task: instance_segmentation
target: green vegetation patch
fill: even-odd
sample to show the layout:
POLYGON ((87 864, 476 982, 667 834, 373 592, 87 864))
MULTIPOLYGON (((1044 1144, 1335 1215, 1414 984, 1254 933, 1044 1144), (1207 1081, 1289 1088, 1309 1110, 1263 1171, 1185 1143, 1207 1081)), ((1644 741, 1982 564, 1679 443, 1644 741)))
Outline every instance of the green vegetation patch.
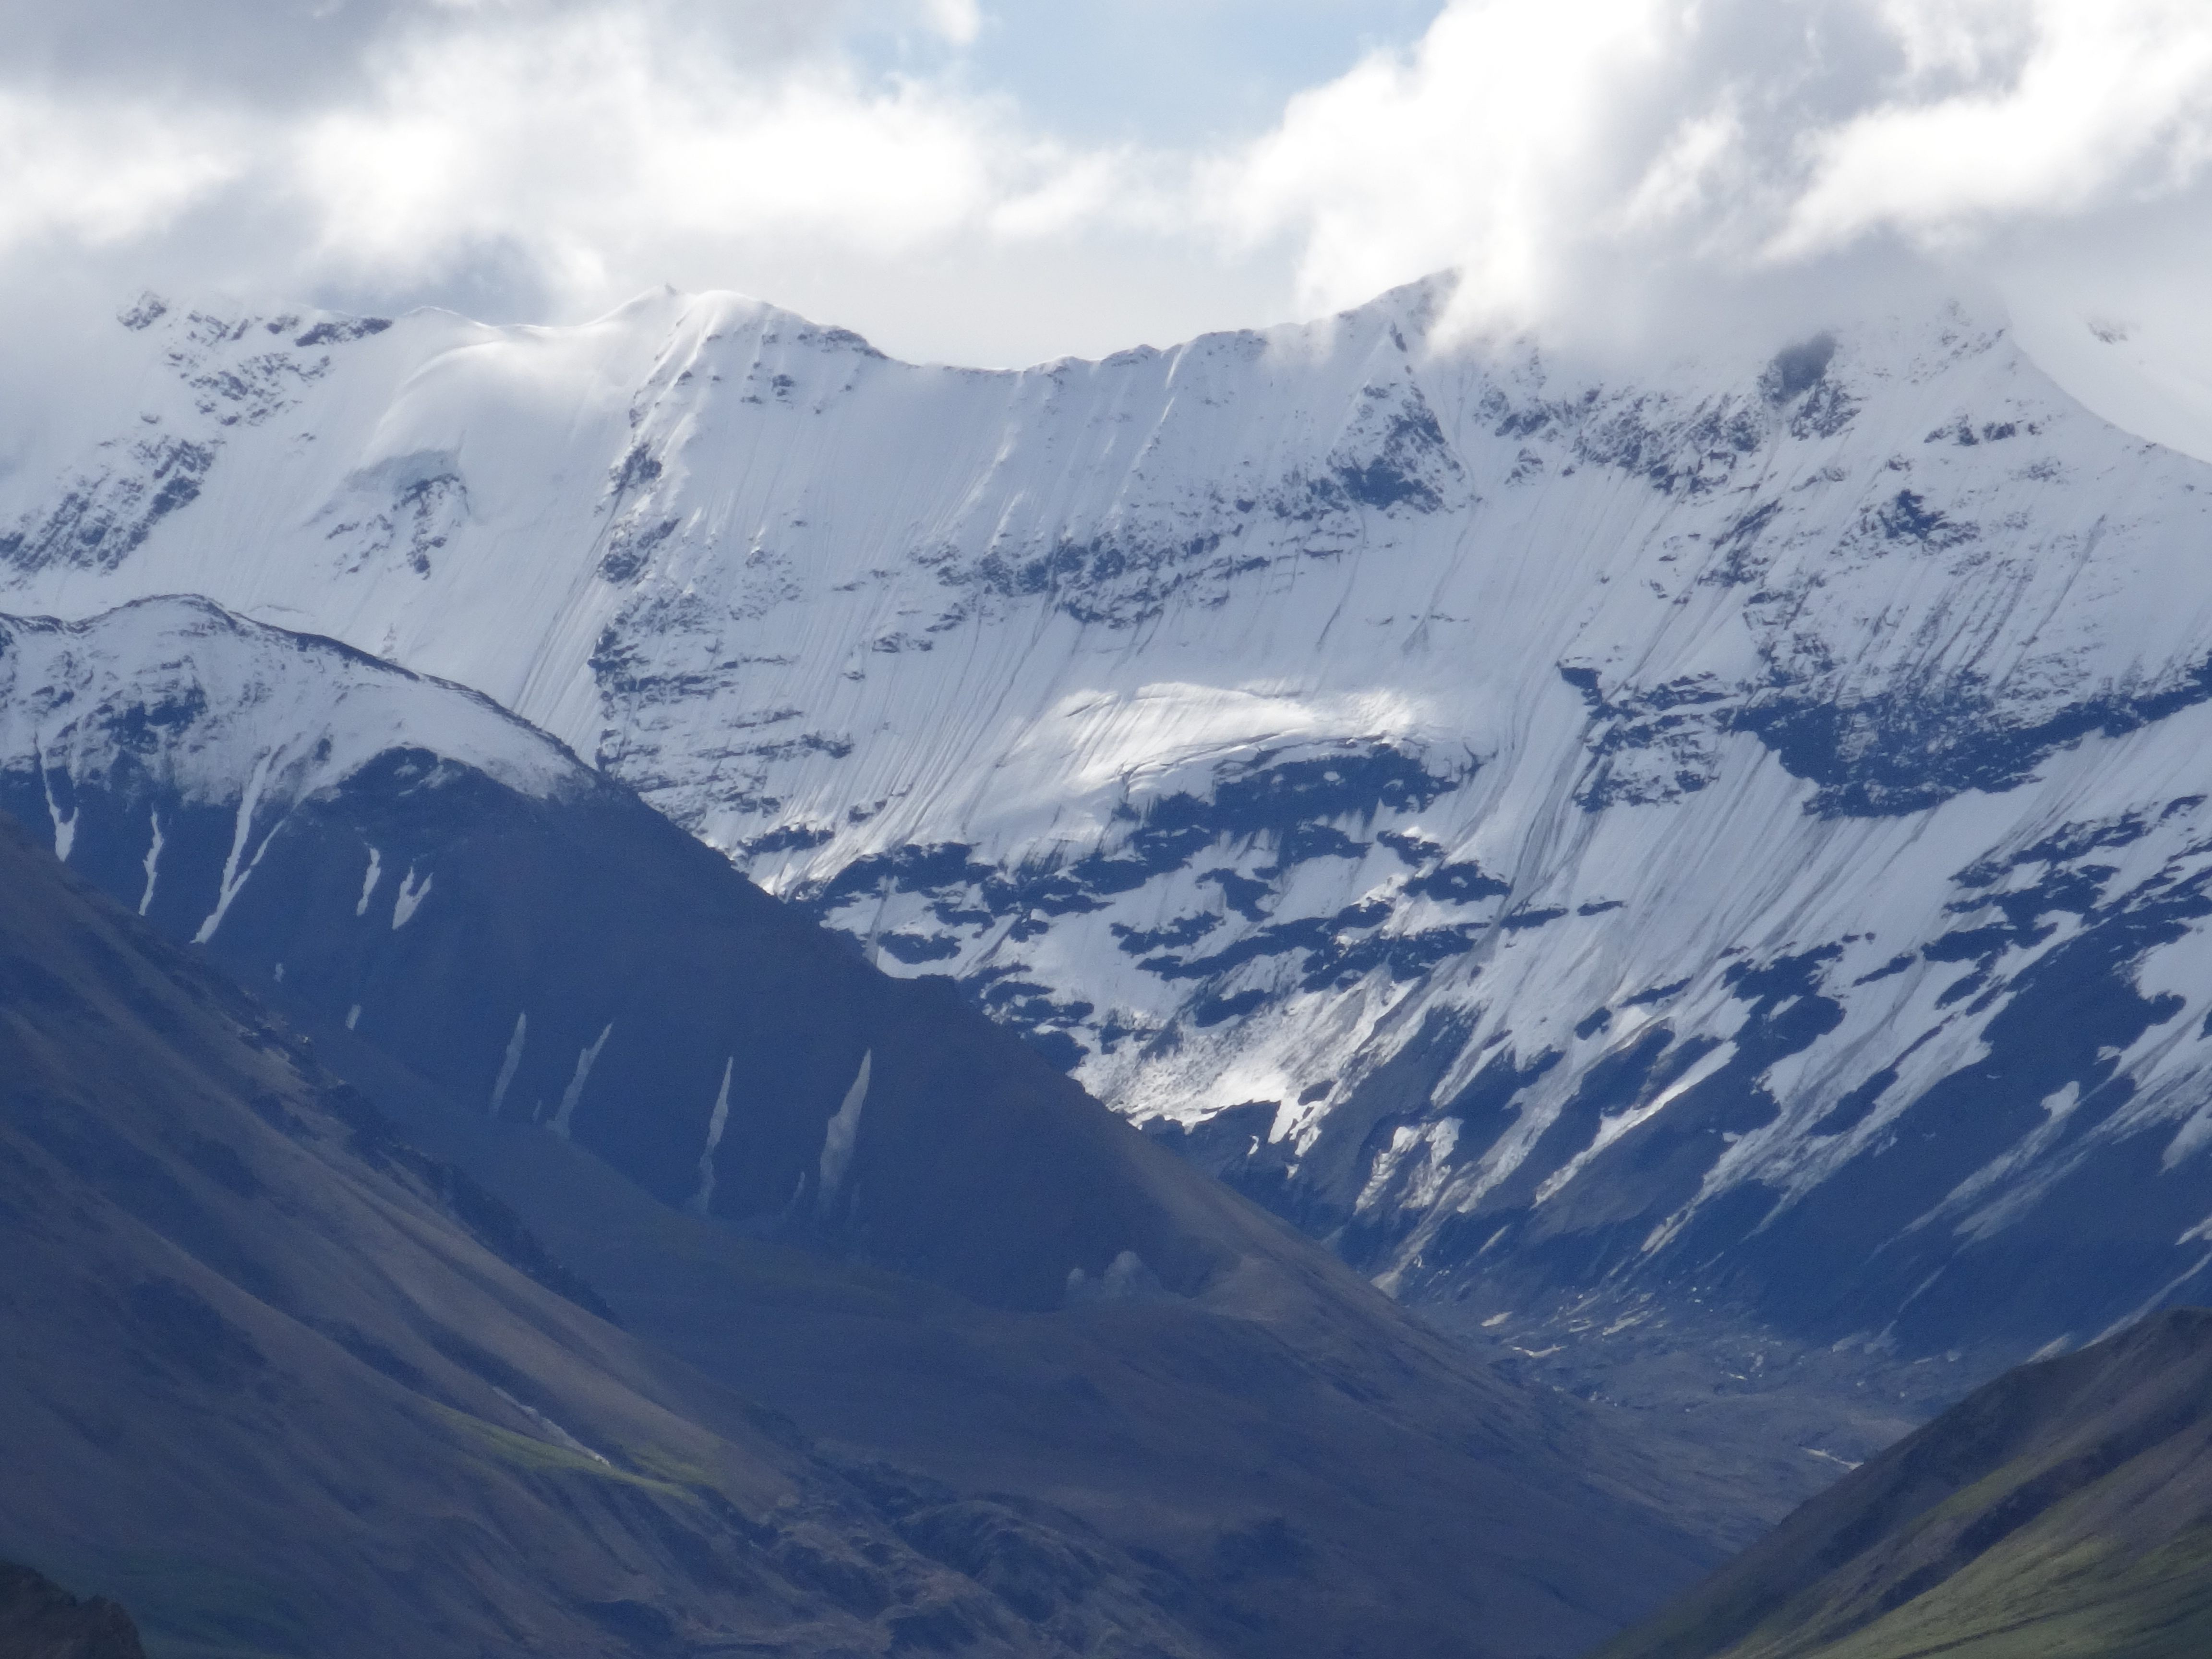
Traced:
POLYGON ((2062 1549, 1998 1547, 1933 1590, 1843 1641, 1819 1650, 1819 1659, 2202 1659, 2212 1651, 2212 1527, 2200 1527, 2131 1563, 2118 1562, 2111 1547, 2085 1543, 2062 1549))
POLYGON ((696 1500, 686 1486, 653 1475, 636 1473, 569 1448, 502 1428, 468 1413, 431 1402, 425 1402, 440 1418, 460 1431, 467 1442, 506 1468, 530 1474, 574 1474, 632 1486, 668 1498, 693 1502, 696 1500))

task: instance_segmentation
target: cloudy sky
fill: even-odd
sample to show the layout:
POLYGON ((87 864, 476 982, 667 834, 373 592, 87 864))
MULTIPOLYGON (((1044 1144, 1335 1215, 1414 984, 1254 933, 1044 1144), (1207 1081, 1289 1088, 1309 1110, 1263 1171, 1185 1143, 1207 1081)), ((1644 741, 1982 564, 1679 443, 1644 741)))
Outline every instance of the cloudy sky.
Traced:
POLYGON ((1001 364, 1316 313, 1449 266, 1469 320, 1654 329, 1792 295, 1838 306, 1901 281, 1994 284, 2049 331, 2090 319, 2168 366, 2201 362, 2198 293, 2212 244, 2212 0, 0 0, 0 280, 12 296, 127 297, 143 287, 390 309, 429 301, 498 320, 578 320, 655 283, 738 289, 861 330, 902 356, 1001 364))

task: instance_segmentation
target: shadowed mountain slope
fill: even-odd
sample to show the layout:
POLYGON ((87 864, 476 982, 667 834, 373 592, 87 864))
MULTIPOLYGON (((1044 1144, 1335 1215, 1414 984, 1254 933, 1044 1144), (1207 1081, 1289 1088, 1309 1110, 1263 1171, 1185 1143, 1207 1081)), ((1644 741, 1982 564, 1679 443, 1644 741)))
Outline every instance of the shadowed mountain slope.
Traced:
MULTIPOLYGON (((1718 1529, 1725 1500, 1696 1492, 1660 1528, 1621 1498, 1668 1480, 1573 1401, 1504 1391, 1448 1345, 1384 1310, 1365 1318, 1323 1273, 1300 1284, 1258 1262, 1201 1297, 1100 1297, 1048 1314, 983 1307, 917 1281, 757 1239, 662 1206, 580 1149, 527 1128, 460 1114, 336 1030, 325 1050, 404 1120, 409 1133, 483 1176, 607 1297, 628 1328, 789 1416, 894 1508, 926 1494, 1073 1515, 1100 1539, 1154 1566, 1176 1615, 1227 1653, 1402 1656, 1582 1652, 1604 1624, 1636 1617, 1718 1529)), ((969 1569, 991 1583, 1034 1568, 1000 1560, 969 1569)))
POLYGON ((51 834, 71 866, 268 996, 416 1143, 465 1166, 550 1246, 525 1264, 706 1375, 789 1415, 905 1548, 981 1587, 1021 1637, 1206 1654, 1568 1656, 1637 1616, 1713 1559, 1711 1516, 1655 1506, 1657 1475, 1577 1402, 1507 1383, 1418 1325, 1329 1255, 1146 1139, 939 982, 893 981, 556 745, 466 692, 193 603, 164 600, 79 627, 9 622, 0 657, 20 691, 1 703, 0 805, 51 834))
POLYGON ((559 1275, 495 1200, 394 1138, 356 1092, 331 1080, 233 988, 91 896, 10 826, 0 825, 0 1212, 9 1259, 0 1360, 0 1550, 131 1606, 155 1656, 877 1653, 916 1645, 981 1654, 1207 1651, 1103 1570, 1082 1609, 1049 1631, 906 1541, 870 1496, 812 1455, 786 1425, 532 1280, 559 1275))
POLYGON ((1850 1475, 1671 1609, 1602 1649, 1596 1659, 2191 1659, 2212 1650, 2212 1311, 2175 1309, 2080 1352, 2013 1370, 1850 1475))
POLYGON ((1109 1115, 1032 1050, 963 1006, 945 980, 896 981, 548 738, 461 689, 418 678, 331 643, 238 621, 203 601, 149 600, 81 626, 0 618, 0 809, 52 830, 55 852, 115 897, 306 1019, 342 1024, 464 1102, 466 1112, 527 1123, 593 1152, 663 1202, 724 1219, 749 1234, 830 1247, 997 1306, 1042 1310, 1108 1284, 1192 1296, 1249 1261, 1358 1281, 1109 1115))

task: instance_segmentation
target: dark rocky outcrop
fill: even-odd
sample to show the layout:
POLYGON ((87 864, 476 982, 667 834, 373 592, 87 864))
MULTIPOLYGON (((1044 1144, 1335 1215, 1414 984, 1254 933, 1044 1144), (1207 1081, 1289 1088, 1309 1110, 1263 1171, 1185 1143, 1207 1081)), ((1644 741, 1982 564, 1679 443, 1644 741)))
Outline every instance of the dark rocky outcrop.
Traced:
POLYGON ((8 1659, 144 1659, 144 1652, 129 1614, 117 1603, 100 1597, 76 1598, 33 1569, 0 1562, 0 1655, 8 1659))

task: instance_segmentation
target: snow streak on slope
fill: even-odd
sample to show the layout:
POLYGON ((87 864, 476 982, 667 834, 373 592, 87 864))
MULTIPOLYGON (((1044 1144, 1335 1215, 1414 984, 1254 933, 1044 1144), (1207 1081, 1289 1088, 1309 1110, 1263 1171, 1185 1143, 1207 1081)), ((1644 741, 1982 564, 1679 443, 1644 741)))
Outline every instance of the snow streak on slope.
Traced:
POLYGON ((1875 319, 1628 386, 1517 341, 1431 349, 1432 293, 1416 288, 1325 324, 1003 374, 897 365, 854 337, 734 297, 653 296, 583 330, 489 330, 433 313, 371 324, 131 313, 149 368, 125 405, 101 382, 0 485, 8 605, 79 616, 139 594, 185 590, 476 686, 574 744, 767 884, 870 942, 887 967, 951 974, 1106 1097, 1411 1292, 1693 1286, 1814 1332, 1909 1341, 1974 1316, 2054 1335, 2188 1285, 2212 1199, 2198 1153, 2206 865, 2204 738, 2212 736, 2212 470, 2128 437, 2071 404, 1987 319, 1875 319), (2005 1261, 2089 1216, 2102 1242, 2029 1285, 2005 1261))

